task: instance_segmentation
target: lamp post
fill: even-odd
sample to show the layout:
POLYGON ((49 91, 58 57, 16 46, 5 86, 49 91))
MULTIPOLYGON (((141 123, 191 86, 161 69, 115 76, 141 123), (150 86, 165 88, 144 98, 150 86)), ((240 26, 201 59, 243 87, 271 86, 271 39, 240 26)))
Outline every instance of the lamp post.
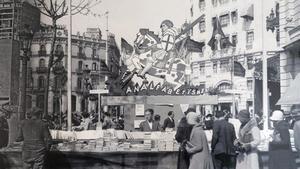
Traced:
POLYGON ((20 92, 20 100, 19 115, 19 119, 21 120, 25 118, 26 106, 26 89, 27 85, 26 80, 27 82, 27 61, 29 60, 29 56, 31 49, 30 50, 33 37, 33 31, 31 30, 29 25, 24 25, 23 31, 22 29, 19 34, 20 44, 21 51, 23 51, 23 54, 20 55, 20 59, 22 60, 22 70, 20 92))
POLYGON ((85 100, 85 111, 88 112, 88 106, 89 90, 91 90, 92 89, 91 84, 89 81, 90 79, 90 74, 91 70, 88 67, 88 65, 85 65, 85 68, 83 70, 83 76, 85 84, 84 83, 85 88, 84 89, 83 96, 85 100))

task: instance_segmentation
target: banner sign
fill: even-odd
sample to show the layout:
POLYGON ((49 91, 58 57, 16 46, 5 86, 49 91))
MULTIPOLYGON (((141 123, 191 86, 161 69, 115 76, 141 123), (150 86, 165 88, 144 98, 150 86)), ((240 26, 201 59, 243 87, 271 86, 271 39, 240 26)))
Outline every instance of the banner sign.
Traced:
POLYGON ((174 87, 164 84, 162 85, 159 83, 155 85, 153 81, 149 83, 148 84, 144 83, 140 86, 139 83, 135 83, 137 84, 133 86, 128 86, 128 88, 126 90, 126 95, 203 95, 205 92, 205 85, 194 86, 184 85, 176 89, 174 87))

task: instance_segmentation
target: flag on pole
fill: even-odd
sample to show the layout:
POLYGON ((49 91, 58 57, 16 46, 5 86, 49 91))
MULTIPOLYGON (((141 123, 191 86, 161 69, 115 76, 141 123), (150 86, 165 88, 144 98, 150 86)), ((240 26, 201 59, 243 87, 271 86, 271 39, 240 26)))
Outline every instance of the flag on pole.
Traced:
POLYGON ((209 42, 208 43, 212 50, 217 50, 227 48, 229 46, 234 46, 225 35, 221 27, 220 21, 219 21, 218 17, 215 17, 213 20, 213 31, 212 36, 209 42))
POLYGON ((130 45, 125 39, 121 38, 121 51, 124 52, 129 55, 130 54, 133 52, 133 46, 130 45))
POLYGON ((175 44, 176 49, 179 51, 182 46, 186 48, 188 51, 189 52, 202 52, 202 49, 205 44, 202 42, 200 42, 193 40, 188 36, 189 37, 185 37, 187 38, 180 41, 175 44))

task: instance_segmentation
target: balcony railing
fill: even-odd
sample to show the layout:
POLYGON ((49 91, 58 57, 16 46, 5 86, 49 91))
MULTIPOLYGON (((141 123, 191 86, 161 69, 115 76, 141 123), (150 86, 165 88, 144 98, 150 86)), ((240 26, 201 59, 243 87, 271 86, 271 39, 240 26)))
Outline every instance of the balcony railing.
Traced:
POLYGON ((41 51, 38 51, 39 56, 41 57, 46 56, 46 51, 39 50, 41 51))
POLYGON ((100 70, 91 70, 90 75, 93 76, 99 76, 100 74, 100 70))
POLYGON ((36 70, 37 73, 47 73, 47 67, 37 67, 36 70))
POLYGON ((83 69, 76 69, 76 73, 79 74, 83 74, 83 69))
POLYGON ((85 55, 85 53, 82 53, 78 52, 77 56, 81 58, 87 57, 85 55))

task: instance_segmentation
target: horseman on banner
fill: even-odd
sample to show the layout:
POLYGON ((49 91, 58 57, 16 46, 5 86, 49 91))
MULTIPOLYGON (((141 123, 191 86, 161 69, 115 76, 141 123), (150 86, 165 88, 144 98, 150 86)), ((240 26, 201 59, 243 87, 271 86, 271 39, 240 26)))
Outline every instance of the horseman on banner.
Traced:
POLYGON ((141 79, 143 82, 154 81, 158 84, 158 83, 171 85, 176 88, 184 84, 186 72, 190 65, 187 65, 185 61, 186 51, 194 51, 189 48, 192 46, 198 49, 203 47, 197 42, 192 40, 185 34, 205 17, 203 15, 187 26, 182 31, 178 32, 171 20, 164 20, 160 25, 161 31, 161 35, 160 37, 148 29, 140 29, 134 42, 134 46, 132 46, 124 39, 121 40, 122 56, 122 60, 127 69, 122 76, 120 84, 124 87, 131 81, 135 83, 140 83, 141 79), (145 74, 148 74, 147 79, 146 78, 145 74))
POLYGON ((138 76, 145 78, 145 73, 147 73, 153 66, 158 64, 159 62, 163 62, 161 65, 165 66, 168 55, 170 56, 172 51, 174 48, 176 42, 181 40, 185 37, 183 36, 176 38, 178 35, 177 29, 174 26, 173 22, 169 20, 164 20, 160 25, 162 36, 160 39, 160 43, 157 44, 152 47, 152 52, 151 50, 152 55, 149 57, 148 58, 147 63, 144 68, 141 72, 139 72, 138 76))

